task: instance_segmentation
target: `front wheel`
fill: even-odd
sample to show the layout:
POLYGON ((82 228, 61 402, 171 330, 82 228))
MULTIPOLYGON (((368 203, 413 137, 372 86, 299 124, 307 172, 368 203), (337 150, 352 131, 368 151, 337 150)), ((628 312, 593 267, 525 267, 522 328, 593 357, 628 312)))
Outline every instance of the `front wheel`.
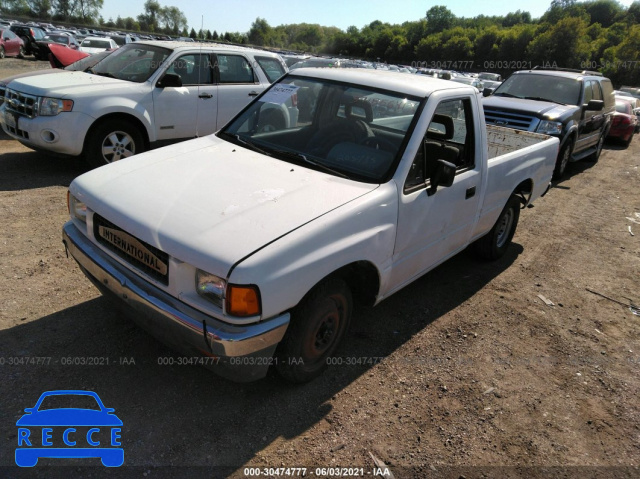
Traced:
POLYGON ((555 181, 561 179, 565 172, 568 164, 570 160, 572 153, 572 140, 568 139, 560 150, 557 159, 555 168, 552 177, 555 181))
POLYGON ((137 126, 126 120, 109 120, 97 126, 89 135, 85 147, 85 158, 93 167, 97 167, 132 156, 145 150, 145 145, 143 137, 137 126))
POLYGON ((5 57, 5 50, 3 46, 0 46, 0 59, 4 59, 5 57))
POLYGON ((476 251, 481 257, 491 260, 496 260, 503 256, 513 237, 519 220, 520 208, 521 201, 517 196, 512 195, 505 206, 493 227, 485 236, 476 241, 475 246, 476 251))
POLYGON ((338 278, 332 278, 324 281, 314 288, 293 311, 290 325, 276 353, 278 373, 286 380, 296 383, 301 383, 309 381, 320 375, 327 368, 327 362, 338 346, 349 326, 352 308, 352 298, 350 290, 344 281, 338 278))

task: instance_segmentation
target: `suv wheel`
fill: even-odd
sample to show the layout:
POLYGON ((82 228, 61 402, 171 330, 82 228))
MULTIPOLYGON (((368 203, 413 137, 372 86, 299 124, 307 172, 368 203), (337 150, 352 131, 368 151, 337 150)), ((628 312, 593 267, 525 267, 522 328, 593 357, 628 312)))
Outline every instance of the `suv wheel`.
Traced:
POLYGON ((137 127, 129 121, 125 120, 108 120, 94 128, 87 137, 85 149, 85 158, 93 167, 97 167, 132 156, 145 150, 145 144, 143 136, 137 127))
POLYGON ((590 156, 591 161, 596 162, 598 161, 602 151, 605 139, 605 133, 603 132, 600 137, 596 146, 596 150, 591 157, 590 156))
POLYGON ((572 153, 572 147, 573 141, 571 138, 566 141, 564 145, 560 150, 557 159, 556 165, 553 174, 553 179, 558 180, 562 178, 566 170, 568 164, 570 160, 572 153))

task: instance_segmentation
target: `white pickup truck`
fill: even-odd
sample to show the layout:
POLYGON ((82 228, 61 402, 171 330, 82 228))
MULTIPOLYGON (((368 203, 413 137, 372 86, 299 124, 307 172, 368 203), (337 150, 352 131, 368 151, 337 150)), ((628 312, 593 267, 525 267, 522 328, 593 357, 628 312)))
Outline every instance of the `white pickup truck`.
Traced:
MULTIPOLYGON (((288 69, 279 55, 265 51, 225 45, 157 41, 129 43, 116 50, 87 71, 67 71, 16 78, 0 89, 5 101, 0 98, 0 123, 6 133, 28 147, 61 155, 83 156, 94 166, 99 166, 172 142, 210 134, 216 131, 288 69)), ((297 110, 294 98, 263 118, 262 130, 296 123, 297 110)))
POLYGON ((444 80, 379 71, 340 69, 299 69, 284 76, 216 134, 160 149, 89 172, 75 179, 69 187, 70 221, 62 228, 65 247, 97 287, 133 312, 132 318, 163 341, 231 379, 245 381, 261 378, 272 365, 288 380, 303 382, 322 373, 348 328, 354 300, 373 303, 381 301, 473 243, 483 257, 498 259, 509 245, 517 225, 520 209, 548 191, 558 149, 558 138, 486 125, 476 88, 444 80), (296 94, 300 111, 296 125, 260 131, 261 114, 287 101, 296 94))

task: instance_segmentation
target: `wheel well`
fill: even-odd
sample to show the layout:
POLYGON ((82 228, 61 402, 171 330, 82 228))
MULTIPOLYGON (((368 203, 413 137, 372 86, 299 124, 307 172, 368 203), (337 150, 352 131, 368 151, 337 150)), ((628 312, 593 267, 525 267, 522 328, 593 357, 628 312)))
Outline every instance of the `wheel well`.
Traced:
POLYGON ((514 190, 512 194, 518 197, 522 203, 523 207, 529 204, 534 185, 532 179, 528 179, 521 182, 514 190))
POLYGON ((83 149, 84 152, 86 149, 88 140, 97 127, 108 121, 115 120, 124 120, 129 121, 139 128, 145 143, 145 150, 149 149, 149 140, 147 130, 143 123, 137 118, 135 116, 123 113, 111 113, 103 116, 96 120, 91 126, 85 138, 83 149))
POLYGON ((328 277, 340 277, 346 282, 355 300, 360 303, 366 305, 374 305, 380 286, 380 280, 377 268, 371 263, 367 261, 358 261, 343 267, 329 275, 328 277))

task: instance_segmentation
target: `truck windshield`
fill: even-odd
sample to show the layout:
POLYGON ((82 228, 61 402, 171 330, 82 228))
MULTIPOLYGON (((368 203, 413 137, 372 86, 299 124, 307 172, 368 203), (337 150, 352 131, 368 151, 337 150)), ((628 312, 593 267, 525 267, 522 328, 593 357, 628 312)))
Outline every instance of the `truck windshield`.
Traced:
POLYGON ((164 48, 150 45, 138 44, 128 44, 116 50, 89 71, 89 73, 124 80, 141 83, 147 80, 165 61, 171 52, 171 50, 164 48))
POLYGON ((580 82, 575 79, 556 76, 536 74, 515 74, 503 82, 494 92, 494 96, 504 96, 544 101, 568 105, 577 105, 579 102, 581 86, 580 82))
POLYGON ((380 183, 391 175, 403 151, 421 105, 421 99, 393 92, 374 89, 359 85, 338 82, 290 74, 275 84, 219 132, 218 136, 239 145, 279 159, 317 169, 339 176, 370 183, 380 183))

